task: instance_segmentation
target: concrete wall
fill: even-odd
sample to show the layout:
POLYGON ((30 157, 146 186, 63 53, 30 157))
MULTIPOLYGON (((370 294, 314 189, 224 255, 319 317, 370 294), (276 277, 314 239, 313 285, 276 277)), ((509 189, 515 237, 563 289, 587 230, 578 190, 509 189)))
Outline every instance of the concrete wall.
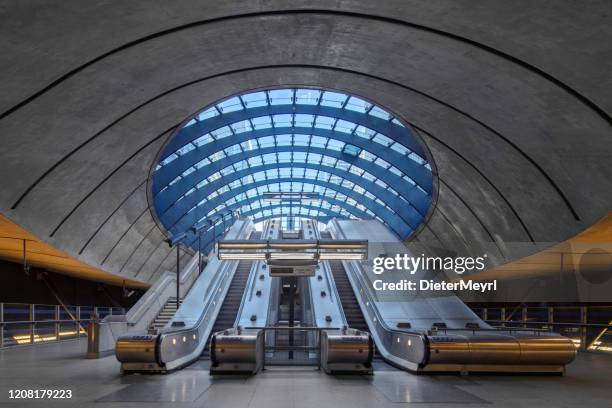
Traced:
POLYGON ((412 124, 430 150, 439 180, 439 197, 428 224, 415 239, 430 246, 438 246, 461 253, 482 251, 483 246, 492 248, 494 262, 503 263, 531 251, 514 249, 513 243, 562 242, 595 222, 609 210, 612 199, 612 147, 611 128, 612 93, 611 25, 605 21, 612 11, 612 4, 605 0, 577 4, 571 1, 515 3, 503 1, 274 1, 162 1, 50 2, 5 1, 0 9, 0 71, 0 144, 0 212, 71 255, 122 276, 153 283, 164 270, 171 270, 174 260, 150 212, 147 196, 149 170, 165 141, 187 116, 228 95, 260 87, 305 85, 337 89, 371 99, 412 124))

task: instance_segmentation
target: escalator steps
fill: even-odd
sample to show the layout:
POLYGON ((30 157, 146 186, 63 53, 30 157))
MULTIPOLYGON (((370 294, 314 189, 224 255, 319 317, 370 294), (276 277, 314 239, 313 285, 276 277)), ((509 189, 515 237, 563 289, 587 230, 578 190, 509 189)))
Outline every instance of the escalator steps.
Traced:
MULTIPOLYGON (((213 333, 233 327, 234 325, 246 286, 251 268, 252 261, 240 261, 238 265, 229 288, 218 315, 201 357, 204 358, 209 358, 209 344, 213 333)), ((258 239, 253 237, 251 239, 258 239)))
POLYGON ((363 315, 341 261, 328 261, 333 275, 339 297, 341 301, 346 319, 349 327, 365 331, 369 331, 363 315))

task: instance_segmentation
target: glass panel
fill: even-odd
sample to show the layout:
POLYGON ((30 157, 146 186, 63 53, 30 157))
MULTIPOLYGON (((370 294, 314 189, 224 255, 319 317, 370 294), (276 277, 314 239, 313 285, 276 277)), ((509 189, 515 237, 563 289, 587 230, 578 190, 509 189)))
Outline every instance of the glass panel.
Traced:
POLYGON ((348 109, 362 113, 364 113, 370 108, 371 104, 359 98, 352 96, 351 96, 346 106, 346 109, 348 109))
POLYGON ((297 89, 296 92, 296 104, 315 105, 318 103, 319 98, 321 94, 321 91, 308 89, 297 89))
POLYGON ((280 114, 278 115, 273 115, 273 120, 275 128, 276 127, 291 127, 293 123, 293 116, 290 114, 280 114))
POLYGON ((239 99, 240 98, 234 97, 229 99, 228 99, 218 104, 217 107, 222 113, 227 113, 243 109, 242 104, 239 99))
POLYGON ((314 122, 314 115, 306 114, 296 114, 294 118, 296 127, 312 127, 312 126, 314 122))
POLYGON ((219 113, 215 107, 211 107, 196 116, 199 121, 203 121, 210 118, 217 116, 219 113))
POLYGON ((331 130, 335 122, 335 119, 330 117, 321 116, 317 116, 316 119, 315 123, 315 127, 320 128, 327 129, 331 130))
POLYGON ((335 92, 325 91, 320 104, 323 106, 335 107, 338 108, 342 107, 347 99, 347 95, 335 92))
MULTIPOLYGON (((181 183, 172 189, 162 186, 165 203, 174 198, 168 194, 176 194, 177 200, 194 193, 196 188, 201 188, 211 182, 217 182, 217 188, 200 202, 209 209, 216 205, 211 211, 211 216, 216 211, 225 211, 226 205, 241 205, 249 209, 266 207, 266 203, 247 203, 240 197, 230 197, 221 205, 215 201, 220 193, 266 179, 306 179, 339 184, 361 195, 375 197, 363 187, 324 170, 332 166, 385 188, 387 175, 402 177, 402 181, 414 186, 414 181, 398 169, 402 166, 396 162, 397 156, 376 155, 364 150, 356 143, 350 143, 309 134, 309 128, 332 130, 347 135, 374 140, 378 145, 392 150, 431 170, 431 166, 421 157, 415 154, 403 145, 376 131, 343 118, 348 112, 339 109, 336 117, 300 112, 299 105, 318 105, 351 111, 351 116, 370 115, 363 119, 372 123, 371 117, 387 120, 392 126, 399 128, 404 126, 387 111, 360 98, 338 92, 309 89, 276 89, 265 92, 259 91, 229 98, 208 109, 189 121, 187 125, 211 128, 210 124, 219 122, 210 121, 206 124, 198 123, 231 112, 246 110, 241 120, 196 137, 173 152, 163 152, 164 159, 155 165, 154 177, 165 171, 164 179, 172 179, 171 185, 177 183, 187 176, 191 179, 188 183, 181 183), (210 143, 240 134, 242 139, 227 147, 223 147, 194 164, 163 167, 176 160, 187 160, 193 150, 210 143), (328 149, 357 159, 346 159, 358 162, 362 160, 372 163, 390 172, 375 170, 380 179, 362 169, 345 161, 329 156, 300 151, 290 151, 292 146, 299 146, 302 150, 309 146, 321 149, 328 149), (307 163, 320 167, 320 170, 302 168, 298 166, 280 168, 245 176, 238 180, 231 180, 233 172, 264 165, 273 166, 281 163, 307 163), (292 114, 278 114, 249 118, 248 109, 269 105, 284 105, 296 103, 292 114), (258 156, 232 164, 219 165, 220 162, 233 156, 258 149, 274 150, 274 146, 282 147, 285 151, 258 156), (272 128, 287 128, 286 133, 244 141, 244 132, 272 128), (300 128, 301 134, 291 134, 291 127, 300 128), (228 177, 228 181, 223 183, 220 177, 228 177), (206 174, 213 170, 215 174, 206 174)), ((294 191, 316 191, 339 200, 346 200, 345 196, 323 186, 303 184, 298 181, 262 186, 252 190, 255 195, 268 190, 290 189, 294 191)), ((390 205, 411 205, 404 197, 398 196, 401 201, 390 205)), ((304 207, 297 210, 309 215, 314 213, 312 209, 304 207)), ((357 204, 364 214, 370 211, 362 204, 357 204)), ((324 203, 317 203, 308 207, 319 207, 324 203)), ((341 213, 347 210, 339 208, 336 212, 341 213)), ((389 189, 391 194, 397 194, 394 189, 389 189)))
POLYGON ((273 105, 291 104, 294 102, 292 101, 293 95, 293 90, 289 89, 280 89, 278 90, 273 90, 269 91, 270 102, 272 106, 273 105))
POLYGON ((270 116, 264 116, 260 117, 252 118, 251 121, 255 129, 260 129, 271 128, 272 124, 270 116))
POLYGON ((257 107, 264 106, 268 105, 265 92, 255 92, 253 93, 249 93, 241 96, 241 98, 247 107, 248 108, 252 108, 257 107))
POLYGON ((370 111, 369 114, 376 117, 386 120, 390 120, 392 117, 390 114, 383 110, 378 107, 374 106, 370 111))

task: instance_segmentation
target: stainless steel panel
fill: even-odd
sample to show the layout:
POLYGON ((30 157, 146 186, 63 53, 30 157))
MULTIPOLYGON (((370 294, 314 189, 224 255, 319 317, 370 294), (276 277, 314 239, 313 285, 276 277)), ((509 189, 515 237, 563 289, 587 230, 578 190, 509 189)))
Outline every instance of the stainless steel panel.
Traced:
POLYGON ((156 348, 157 342, 157 336, 151 335, 127 335, 120 337, 117 341, 115 350, 116 358, 123 363, 157 363, 157 358, 156 348))
POLYGON ((322 352, 321 355, 326 364, 337 363, 346 363, 370 365, 372 361, 374 352, 374 346, 369 333, 362 332, 354 329, 348 329, 340 331, 323 331, 321 341, 322 352))
POLYGON ((232 328, 214 334, 211 340, 210 350, 211 356, 211 365, 210 370, 211 374, 220 373, 246 373, 254 374, 262 368, 264 360, 264 334, 263 330, 232 328))

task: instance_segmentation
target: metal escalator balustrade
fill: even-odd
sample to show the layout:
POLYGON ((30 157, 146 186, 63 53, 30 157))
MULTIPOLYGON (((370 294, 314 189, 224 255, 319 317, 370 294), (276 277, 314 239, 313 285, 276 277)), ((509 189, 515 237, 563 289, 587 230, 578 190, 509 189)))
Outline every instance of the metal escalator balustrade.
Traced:
MULTIPOLYGON (((364 316, 381 356, 388 362, 408 370, 418 372, 426 371, 433 372, 524 372, 562 374, 566 365, 574 359, 576 351, 570 340, 555 333, 532 330, 498 330, 491 328, 482 329, 478 327, 447 329, 445 323, 441 329, 433 327, 426 329, 418 329, 390 328, 378 307, 384 306, 385 302, 377 302, 371 286, 365 277, 366 273, 364 265, 360 262, 347 261, 343 264, 357 300, 363 306, 364 316)), ((337 235, 344 236, 341 225, 333 219, 330 224, 337 235)), ((408 301, 404 306, 410 309, 411 305, 408 301)), ((487 327, 483 321, 481 327, 487 327)))
MULTIPOLYGON (((178 310, 167 326, 160 330, 159 334, 155 335, 141 334, 132 334, 120 337, 117 341, 115 350, 117 359, 122 363, 121 368, 122 372, 169 372, 183 367, 192 363, 200 358, 213 327, 238 266, 238 262, 223 262, 209 255, 209 263, 192 287, 178 310)), ((237 219, 227 232, 227 236, 233 239, 240 239, 248 236, 253 229, 252 219, 237 219)))
POLYGON ((252 265, 252 261, 240 261, 237 267, 228 291, 224 299, 220 310, 207 342, 203 356, 204 357, 208 356, 210 341, 213 335, 218 332, 234 327, 237 315, 243 296, 251 269, 252 265))
MULTIPOLYGON (((264 327, 245 324, 244 318, 240 320, 242 325, 215 333, 212 338, 210 348, 211 365, 210 370, 211 374, 245 373, 254 374, 267 365, 316 365, 329 374, 342 373, 371 374, 372 370, 373 343, 367 331, 346 328, 346 323, 339 300, 328 265, 323 262, 318 269, 321 274, 317 277, 301 277, 291 276, 275 277, 270 269, 267 277, 259 276, 267 280, 276 279, 278 291, 275 295, 279 301, 272 303, 277 309, 274 320, 264 327), (321 301, 330 302, 334 298, 333 305, 318 309, 311 315, 316 308, 308 308, 313 293, 311 289, 313 282, 317 288, 313 302, 321 301), (316 321, 316 326, 312 327, 302 325, 307 321, 316 321), (331 287, 323 285, 323 279, 330 279, 331 287)), ((290 250, 302 245, 305 239, 314 240, 316 232, 311 222, 302 222, 302 229, 299 234, 282 232, 284 247, 290 250)), ((245 292, 243 303, 249 297, 245 292)), ((255 272, 260 268, 252 268, 255 272)))

